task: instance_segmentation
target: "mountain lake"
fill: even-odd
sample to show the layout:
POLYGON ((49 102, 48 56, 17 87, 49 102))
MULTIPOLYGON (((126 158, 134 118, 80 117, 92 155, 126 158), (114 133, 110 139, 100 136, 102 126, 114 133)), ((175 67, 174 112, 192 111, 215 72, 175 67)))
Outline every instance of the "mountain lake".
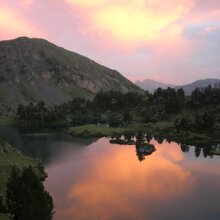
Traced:
POLYGON ((194 146, 182 146, 174 142, 169 143, 165 140, 157 142, 154 137, 149 143, 155 146, 156 150, 149 155, 145 155, 142 151, 138 151, 136 145, 110 144, 110 138, 90 139, 75 138, 64 134, 60 131, 31 133, 23 132, 11 127, 0 127, 0 138, 4 138, 14 147, 18 149, 24 154, 40 159, 45 167, 48 177, 45 182, 45 186, 53 198, 55 206, 54 220, 177 220, 220 220, 220 156, 207 156, 202 149, 195 148, 194 146))

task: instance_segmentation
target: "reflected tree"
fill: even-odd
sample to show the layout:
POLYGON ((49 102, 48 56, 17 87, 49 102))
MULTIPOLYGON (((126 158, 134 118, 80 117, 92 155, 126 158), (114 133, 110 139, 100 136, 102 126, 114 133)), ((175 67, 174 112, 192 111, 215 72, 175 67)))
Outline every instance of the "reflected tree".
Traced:
POLYGON ((195 147, 195 155, 197 159, 200 155, 202 149, 198 147, 195 147))
POLYGON ((147 133, 146 138, 147 142, 150 143, 153 137, 150 133, 147 133))
POLYGON ((155 135, 154 137, 156 141, 160 144, 162 144, 164 140, 164 137, 160 135, 155 135))
POLYGON ((187 153, 185 152, 189 152, 190 148, 190 146, 189 145, 181 144, 180 147, 182 151, 182 152, 187 153))

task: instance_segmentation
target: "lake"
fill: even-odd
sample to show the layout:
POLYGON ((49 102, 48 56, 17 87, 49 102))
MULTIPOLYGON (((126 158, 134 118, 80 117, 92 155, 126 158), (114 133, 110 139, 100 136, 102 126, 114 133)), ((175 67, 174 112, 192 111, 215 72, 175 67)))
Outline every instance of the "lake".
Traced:
POLYGON ((210 157, 201 149, 196 148, 192 146, 181 146, 174 142, 168 143, 166 140, 157 142, 154 138, 149 143, 154 145, 156 149, 151 155, 140 155, 134 145, 127 145, 111 144, 107 138, 95 139, 87 139, 75 138, 65 135, 58 131, 51 133, 48 132, 28 133, 19 132, 16 128, 2 128, 0 130, 0 137, 6 140, 25 154, 41 159, 49 176, 45 183, 45 187, 53 197, 55 205, 54 220, 175 220, 196 220, 216 220, 220 220, 220 157, 216 156, 210 157))

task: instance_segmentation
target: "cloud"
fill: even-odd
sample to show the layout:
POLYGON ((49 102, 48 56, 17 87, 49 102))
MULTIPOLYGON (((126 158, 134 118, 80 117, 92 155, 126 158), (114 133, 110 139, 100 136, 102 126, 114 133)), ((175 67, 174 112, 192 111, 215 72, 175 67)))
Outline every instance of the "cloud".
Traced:
POLYGON ((111 157, 107 157, 100 153, 99 157, 94 160, 89 169, 89 175, 87 175, 80 181, 72 186, 68 194, 68 198, 72 205, 66 211, 65 219, 73 218, 78 219, 94 219, 100 216, 104 219, 114 219, 115 214, 120 219, 142 219, 146 218, 146 212, 149 219, 154 219, 154 216, 157 211, 155 204, 159 203, 163 206, 187 195, 191 193, 195 185, 195 180, 191 173, 186 169, 178 164, 184 157, 180 150, 176 151, 176 144, 172 144, 167 152, 160 146, 154 155, 149 156, 141 165, 137 159, 134 151, 126 147, 115 150, 113 148, 110 152, 111 157), (145 210, 142 209, 145 205, 145 210), (144 201, 143 205, 140 204, 144 201))
POLYGON ((0 39, 2 39, 13 38, 21 36, 46 36, 42 32, 34 28, 32 24, 21 16, 15 11, 7 8, 0 8, 0 30, 1 28, 0 39))
POLYGON ((25 35, 32 37, 43 37, 54 43, 89 57, 97 62, 114 69, 116 69, 127 77, 134 80, 148 78, 153 78, 162 81, 177 83, 187 83, 200 77, 204 78, 209 77, 219 77, 220 70, 218 61, 220 58, 219 48, 220 4, 220 0, 132 0, 59 0, 51 1, 21 0, 17 1, 11 0, 0 0, 1 4, 0 11, 0 39, 7 39, 25 35))
POLYGON ((25 5, 32 5, 33 4, 35 0, 21 0, 21 3, 25 5))
POLYGON ((190 12, 194 5, 193 0, 179 0, 174 2, 170 0, 168 0, 165 5, 162 0, 154 0, 156 1, 144 0, 130 1, 126 0, 116 1, 105 0, 87 1, 88 0, 81 1, 65 0, 74 7, 79 7, 82 11, 86 12, 88 17, 89 17, 87 26, 95 30, 101 30, 105 32, 105 34, 115 38, 120 41, 126 42, 128 43, 135 42, 135 43, 148 41, 155 41, 165 36, 175 35, 179 35, 181 28, 178 24, 173 25, 177 20, 183 18, 181 17, 190 12), (164 36, 160 36, 162 32, 164 36))

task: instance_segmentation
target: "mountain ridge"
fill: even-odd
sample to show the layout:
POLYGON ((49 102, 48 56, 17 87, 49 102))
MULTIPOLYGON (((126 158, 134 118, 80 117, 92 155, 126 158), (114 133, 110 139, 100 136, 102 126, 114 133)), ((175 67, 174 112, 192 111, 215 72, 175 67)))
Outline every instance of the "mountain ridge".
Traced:
POLYGON ((111 90, 118 91, 125 93, 131 91, 139 92, 142 90, 115 70, 105 67, 86 57, 58 46, 44 39, 36 38, 19 37, 15 39, 0 41, 0 103, 3 105, 7 105, 12 107, 16 106, 20 103, 36 102, 42 100, 49 104, 60 104, 75 97, 86 97, 91 98, 98 92, 102 90, 107 91, 111 90))
POLYGON ((204 79, 199 79, 190 83, 181 85, 177 85, 169 84, 158 82, 154 80, 150 79, 146 79, 142 81, 137 81, 134 83, 142 88, 142 89, 147 90, 151 93, 153 93, 156 89, 160 87, 160 88, 165 89, 169 87, 177 89, 182 88, 184 89, 185 93, 189 95, 195 88, 203 88, 208 86, 209 85, 215 86, 216 82, 218 84, 220 83, 220 79, 214 78, 208 78, 204 79))

